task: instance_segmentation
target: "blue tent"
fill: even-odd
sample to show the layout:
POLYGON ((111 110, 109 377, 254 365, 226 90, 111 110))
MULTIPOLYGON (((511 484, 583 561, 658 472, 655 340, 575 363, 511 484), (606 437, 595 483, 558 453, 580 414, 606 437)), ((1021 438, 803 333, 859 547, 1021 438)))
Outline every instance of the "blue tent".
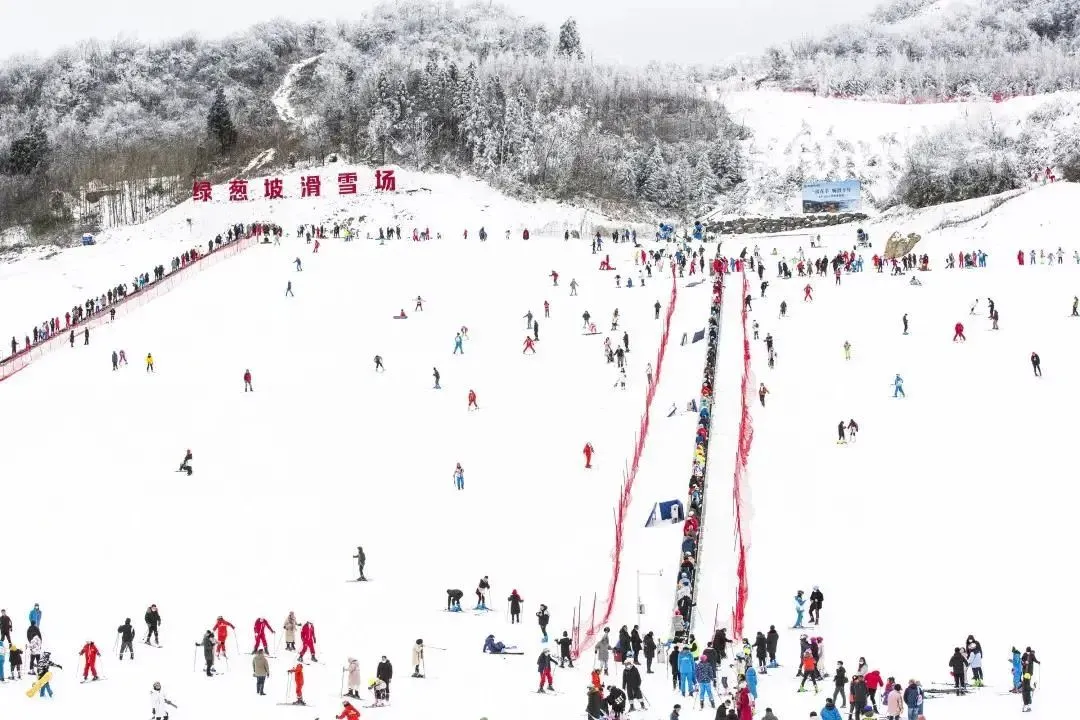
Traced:
POLYGON ((659 526, 665 522, 671 524, 679 523, 685 518, 684 507, 681 501, 677 500, 663 501, 655 504, 644 527, 654 527, 659 526))

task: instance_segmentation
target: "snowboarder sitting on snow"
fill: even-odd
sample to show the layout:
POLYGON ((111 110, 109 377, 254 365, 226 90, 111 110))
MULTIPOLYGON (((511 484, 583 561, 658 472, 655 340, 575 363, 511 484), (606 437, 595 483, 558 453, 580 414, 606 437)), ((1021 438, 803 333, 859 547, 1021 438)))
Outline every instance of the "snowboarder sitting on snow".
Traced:
POLYGON ((488 635, 485 640, 483 648, 483 653, 496 654, 501 654, 507 650, 509 646, 499 641, 496 641, 494 635, 488 635))
POLYGON ((461 612, 462 610, 460 603, 464 593, 458 589, 447 589, 447 611, 454 612, 461 612))

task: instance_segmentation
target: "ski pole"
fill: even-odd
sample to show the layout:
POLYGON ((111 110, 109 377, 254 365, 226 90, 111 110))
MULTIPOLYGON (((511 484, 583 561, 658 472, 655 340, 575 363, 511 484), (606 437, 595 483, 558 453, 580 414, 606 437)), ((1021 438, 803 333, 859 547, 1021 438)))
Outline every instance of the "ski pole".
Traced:
POLYGON ((343 668, 342 671, 339 695, 344 697, 344 691, 345 677, 347 672, 347 668, 343 668))
POLYGON ((275 657, 277 655, 280 647, 281 641, 281 634, 274 633, 276 636, 274 653, 275 657))
POLYGON ((197 668, 198 643, 193 652, 193 672, 195 672, 197 668))
POLYGON ((114 654, 116 654, 120 639, 120 634, 118 631, 114 640, 113 653, 114 654))
POLYGON ((293 680, 292 674, 290 672, 288 675, 287 682, 285 698, 285 703, 289 703, 289 697, 291 693, 291 689, 293 680))

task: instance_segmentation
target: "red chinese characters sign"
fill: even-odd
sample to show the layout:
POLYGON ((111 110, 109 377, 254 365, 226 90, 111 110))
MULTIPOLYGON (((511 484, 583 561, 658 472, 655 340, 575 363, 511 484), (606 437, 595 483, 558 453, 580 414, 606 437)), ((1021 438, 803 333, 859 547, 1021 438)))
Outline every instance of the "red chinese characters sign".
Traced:
MULTIPOLYGON (((322 177, 318 175, 306 175, 299 178, 299 198, 323 197, 322 177)), ((250 194, 250 182, 245 179, 236 178, 227 182, 228 198, 230 202, 242 202, 253 199, 250 194)), ((354 195, 358 194, 359 178, 357 172, 343 172, 336 175, 338 196, 354 195)), ((274 177, 263 179, 263 199, 285 199, 285 181, 281 178, 274 177)), ((380 169, 375 172, 375 191, 396 192, 396 178, 394 169, 380 169)), ((209 180, 196 180, 193 184, 192 198, 196 202, 213 202, 213 187, 209 180)))

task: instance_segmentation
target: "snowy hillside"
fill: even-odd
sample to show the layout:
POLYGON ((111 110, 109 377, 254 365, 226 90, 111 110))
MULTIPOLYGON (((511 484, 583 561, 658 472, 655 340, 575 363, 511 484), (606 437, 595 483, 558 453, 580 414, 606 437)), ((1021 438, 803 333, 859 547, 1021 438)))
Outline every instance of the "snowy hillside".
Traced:
MULTIPOLYGON (((1018 184, 1030 171, 1056 164, 1060 156, 1080 147, 1080 125, 1075 106, 1080 94, 1068 93, 1017 98, 1000 104, 989 101, 902 105, 878 102, 819 97, 810 94, 775 91, 728 91, 720 89, 713 95, 728 108, 735 120, 753 130, 742 144, 747 162, 745 182, 720 198, 718 214, 801 213, 801 187, 804 180, 857 178, 863 183, 865 212, 894 203, 898 185, 910 168, 912 156, 921 161, 940 143, 949 151, 961 146, 970 156, 985 152, 992 141, 987 127, 1004 137, 998 142, 1000 154, 1008 158, 1018 184)), ((954 165, 942 154, 938 161, 944 174, 954 165)))
MULTIPOLYGON (((550 607, 553 637, 569 629, 579 605, 588 625, 594 592, 604 598, 612 568, 612 515, 643 410, 646 363, 655 362, 663 321, 654 318, 654 302, 668 303, 672 281, 659 272, 644 287, 618 288, 584 240, 563 241, 563 227, 580 227, 583 211, 552 204, 527 205, 492 194, 471 181, 400 174, 399 193, 341 199, 187 203, 144 226, 108 235, 100 245, 3 265, 2 326, 20 328, 213 236, 229 222, 276 221, 287 230, 281 245, 260 245, 221 262, 76 344, 46 356, 0 385, 0 403, 21 415, 5 432, 8 461, 7 503, 29 510, 9 515, 8 533, 34 542, 6 560, 2 604, 14 618, 16 644, 23 645, 26 610, 40 602, 45 647, 59 664, 52 701, 22 698, 26 681, 0 686, 4 706, 30 720, 70 716, 145 717, 150 684, 159 680, 178 707, 169 717, 232 720, 237 716, 327 718, 340 711, 341 670, 349 656, 360 660, 365 685, 383 653, 395 664, 390 707, 370 712, 391 718, 574 717, 583 707, 590 662, 555 673, 560 696, 536 696, 536 657, 542 647, 534 616, 541 602, 550 607), (319 663, 307 670, 307 709, 275 706, 288 696, 286 671, 296 657, 280 646, 282 623, 290 609, 316 625, 319 663), (161 610, 162 650, 136 643, 136 663, 113 657, 114 629, 129 616, 142 633, 142 614, 152 602, 161 610), (278 632, 266 698, 257 696, 249 667, 253 620, 266 616, 278 632), (206 678, 196 643, 220 614, 238 626, 219 677, 206 678), (461 588, 471 609, 475 584, 484 574, 491 577, 494 612, 445 614, 446 589, 461 588), (297 224, 340 221, 358 231, 357 240, 324 239, 319 250, 292 235, 297 224), (627 390, 614 389, 615 369, 602 358, 603 337, 619 342, 625 330, 630 342, 627 390), (102 683, 77 686, 77 650, 89 639, 102 648, 102 683), (378 242, 365 237, 378 224, 442 231, 442 240, 378 242), (523 650, 523 656, 493 657, 479 652, 487 633, 523 650), (424 680, 411 679, 410 649, 418 637, 428 644, 424 680), (523 626, 508 625, 505 599, 516 588, 525 598, 523 626), (529 310, 540 323, 536 355, 521 352, 529 310), (366 549, 368 583, 353 583, 355 546, 366 549), (109 355, 124 348, 131 364, 111 372, 109 355), (188 448, 194 454, 192 477, 175 471, 188 448), (601 332, 582 335, 582 313, 589 310, 601 332), (467 325, 464 355, 453 355, 454 335, 467 325), (594 469, 583 470, 582 446, 595 446, 594 469), (465 490, 454 490, 454 463, 464 466, 465 490), (479 412, 465 409, 470 388, 478 393, 479 412), (607 332, 614 309, 621 311, 618 332, 607 332), (254 393, 243 392, 242 374, 253 374, 254 393), (153 374, 141 362, 148 352, 156 359, 153 374), (481 225, 492 235, 485 244, 475 238, 481 225), (374 355, 383 357, 385 373, 373 371, 374 355), (432 369, 441 372, 441 389, 433 389, 432 369)), ((685 497, 695 415, 657 413, 642 460, 622 542, 626 558, 612 624, 634 623, 639 591, 642 629, 668 637, 681 530, 642 527, 656 500, 685 497)), ((670 345, 655 406, 684 405, 700 391, 705 344, 670 345)), ((672 336, 702 328, 709 313, 710 286, 679 280, 672 336)), ((621 244, 604 249, 622 275, 636 277, 633 247, 621 244)), ((649 697, 666 696, 663 672, 645 679, 649 697)))

